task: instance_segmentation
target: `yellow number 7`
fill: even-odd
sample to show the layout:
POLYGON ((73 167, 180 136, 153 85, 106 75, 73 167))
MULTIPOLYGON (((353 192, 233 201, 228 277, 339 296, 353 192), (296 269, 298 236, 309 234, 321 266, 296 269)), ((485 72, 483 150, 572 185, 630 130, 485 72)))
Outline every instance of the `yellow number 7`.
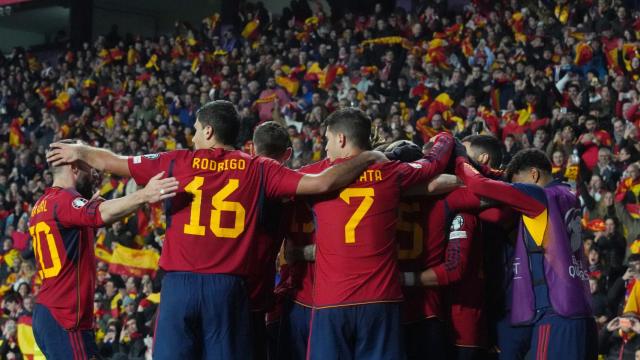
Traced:
POLYGON ((350 204, 350 199, 353 197, 363 197, 362 201, 345 226, 345 243, 355 243, 355 229, 366 214, 373 204, 374 190, 373 188, 345 188, 340 194, 340 198, 348 204, 350 204))

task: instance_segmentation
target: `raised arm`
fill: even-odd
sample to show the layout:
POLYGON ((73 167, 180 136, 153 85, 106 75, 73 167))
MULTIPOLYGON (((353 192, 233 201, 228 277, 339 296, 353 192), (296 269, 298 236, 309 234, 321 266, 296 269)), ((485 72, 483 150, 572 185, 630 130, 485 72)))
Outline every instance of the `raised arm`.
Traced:
POLYGON ((381 152, 375 151, 366 151, 349 160, 339 164, 330 167, 318 174, 305 174, 299 181, 296 192, 297 195, 307 195, 320 194, 337 190, 342 188, 353 182, 367 167, 375 162, 387 161, 386 157, 381 152))
MULTIPOLYGON (((458 158, 456 161, 456 173, 472 192, 478 196, 489 199, 508 205, 517 211, 529 217, 534 218, 543 213, 546 207, 542 199, 527 191, 535 189, 535 185, 517 187, 516 185, 489 179, 483 176, 471 165, 458 158)), ((540 189, 540 193, 544 192, 540 189)))
POLYGON ((93 147, 79 143, 75 144, 53 143, 50 146, 50 151, 47 156, 47 161, 54 166, 71 163, 77 161, 82 161, 86 163, 90 166, 100 171, 106 171, 120 176, 127 177, 131 176, 128 164, 128 157, 115 154, 109 150, 93 147))
POLYGON ((119 198, 102 202, 99 207, 100 214, 104 223, 109 224, 118 220, 133 212, 146 203, 154 203, 175 196, 179 183, 174 177, 162 179, 164 172, 160 173, 151 178, 148 184, 143 188, 129 195, 119 198))

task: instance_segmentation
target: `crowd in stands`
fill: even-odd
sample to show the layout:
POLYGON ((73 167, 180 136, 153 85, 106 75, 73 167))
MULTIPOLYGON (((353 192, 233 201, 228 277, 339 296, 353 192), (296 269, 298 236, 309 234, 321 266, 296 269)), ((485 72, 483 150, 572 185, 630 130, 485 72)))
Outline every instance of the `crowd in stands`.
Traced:
MULTIPOLYGON (((130 156, 190 147, 196 109, 212 99, 230 100, 241 114, 243 127, 236 146, 250 152, 252 131, 257 124, 274 119, 286 126, 293 142, 293 154, 288 166, 296 168, 323 158, 322 120, 331 112, 342 107, 359 107, 374 119, 375 143, 407 138, 421 145, 439 132, 448 131, 459 137, 477 133, 497 136, 504 144, 503 165, 521 148, 540 148, 552 159, 554 176, 573 185, 583 206, 584 250, 588 260, 602 354, 631 359, 640 347, 640 321, 616 318, 623 314, 640 318, 640 288, 640 234, 640 9, 634 1, 608 0, 473 1, 455 12, 447 8, 446 1, 431 0, 415 1, 412 9, 372 6, 367 14, 341 9, 339 16, 318 3, 295 0, 278 15, 269 13, 262 4, 243 3, 232 28, 215 13, 196 24, 177 22, 173 33, 147 38, 113 31, 78 49, 64 48, 53 61, 18 48, 0 58, 0 228, 3 238, 0 253, 0 293, 3 313, 0 357, 10 359, 29 355, 34 345, 19 344, 21 327, 28 326, 39 284, 28 226, 30 207, 52 181, 45 159, 47 144, 62 138, 74 138, 130 156)), ((155 268, 129 269, 109 263, 117 245, 155 255, 161 250, 164 227, 161 209, 147 207, 124 220, 99 231, 97 249, 96 333, 101 354, 108 358, 142 359, 149 355, 155 310, 159 302, 159 275, 155 268)), ((136 190, 135 182, 105 174, 99 194, 108 199, 136 190)))

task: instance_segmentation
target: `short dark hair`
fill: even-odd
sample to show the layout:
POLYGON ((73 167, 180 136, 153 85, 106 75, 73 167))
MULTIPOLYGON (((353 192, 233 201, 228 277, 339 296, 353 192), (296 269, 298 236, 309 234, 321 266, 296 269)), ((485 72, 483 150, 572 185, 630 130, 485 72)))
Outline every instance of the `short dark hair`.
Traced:
POLYGON ((531 168, 535 168, 549 174, 551 173, 551 162, 545 153, 537 149, 524 149, 516 153, 508 165, 506 171, 507 178, 510 182, 514 174, 518 173, 521 171, 531 168))
POLYGON ((286 129, 282 126, 272 121, 270 121, 262 124, 257 127, 254 132, 253 139, 254 147, 255 145, 256 154, 272 158, 280 155, 286 151, 292 144, 286 129))
MULTIPOLYGON (((72 139, 65 139, 58 141, 59 143, 66 144, 75 144, 81 141, 81 140, 74 138, 72 139)), ((52 174, 53 175, 57 175, 61 166, 55 167, 50 164, 52 163, 47 162, 47 164, 52 174)), ((47 148, 45 156, 49 154, 49 153, 52 149, 51 148, 47 148)))
POLYGON ((216 100, 207 103, 197 110, 196 114, 197 120, 201 123, 203 127, 207 126, 211 126, 214 131, 216 139, 224 145, 233 145, 238 137, 240 126, 240 121, 239 116, 235 108, 231 102, 223 100, 216 100))
POLYGON ((326 118, 325 123, 327 129, 331 129, 332 133, 341 132, 356 146, 363 150, 369 150, 371 147, 370 141, 371 135, 371 120, 363 111, 357 108, 349 107, 335 111, 326 118))
POLYGON ((494 168, 498 168, 502 162, 502 146, 500 142, 496 137, 489 135, 482 135, 479 134, 475 135, 471 135, 464 138, 461 142, 469 142, 472 147, 477 148, 481 151, 489 155, 489 165, 494 168))

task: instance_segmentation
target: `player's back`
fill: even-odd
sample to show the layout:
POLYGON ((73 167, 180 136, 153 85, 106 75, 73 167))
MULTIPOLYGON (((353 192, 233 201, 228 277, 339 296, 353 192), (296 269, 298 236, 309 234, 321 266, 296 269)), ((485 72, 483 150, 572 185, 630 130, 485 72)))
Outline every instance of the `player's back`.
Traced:
POLYGON ((129 167, 132 175, 138 184, 145 184, 150 177, 163 170, 167 172, 167 176, 174 176, 179 182, 179 193, 173 198, 166 201, 167 231, 160 264, 165 271, 186 271, 200 273, 232 274, 244 276, 248 275, 252 240, 257 232, 257 224, 260 216, 264 199, 294 194, 299 178, 283 171, 283 166, 270 159, 250 156, 242 152, 219 149, 203 149, 194 151, 181 150, 130 158, 129 167))
MULTIPOLYGON (((316 221, 316 282, 314 292, 314 306, 321 307, 379 302, 402 301, 402 293, 398 279, 397 254, 395 239, 397 209, 403 177, 398 167, 411 166, 394 161, 370 166, 356 181, 346 188, 336 193, 313 198, 313 210, 316 221)), ((301 172, 316 173, 329 166, 330 162, 326 160, 302 169, 301 172)))
POLYGON ((92 329, 93 315, 93 296, 95 285, 95 260, 93 244, 94 228, 103 225, 98 209, 100 201, 89 202, 73 189, 64 189, 55 187, 46 189, 44 194, 33 206, 29 223, 29 229, 32 239, 38 274, 42 281, 42 286, 36 300, 40 304, 45 305, 64 329, 92 329))

